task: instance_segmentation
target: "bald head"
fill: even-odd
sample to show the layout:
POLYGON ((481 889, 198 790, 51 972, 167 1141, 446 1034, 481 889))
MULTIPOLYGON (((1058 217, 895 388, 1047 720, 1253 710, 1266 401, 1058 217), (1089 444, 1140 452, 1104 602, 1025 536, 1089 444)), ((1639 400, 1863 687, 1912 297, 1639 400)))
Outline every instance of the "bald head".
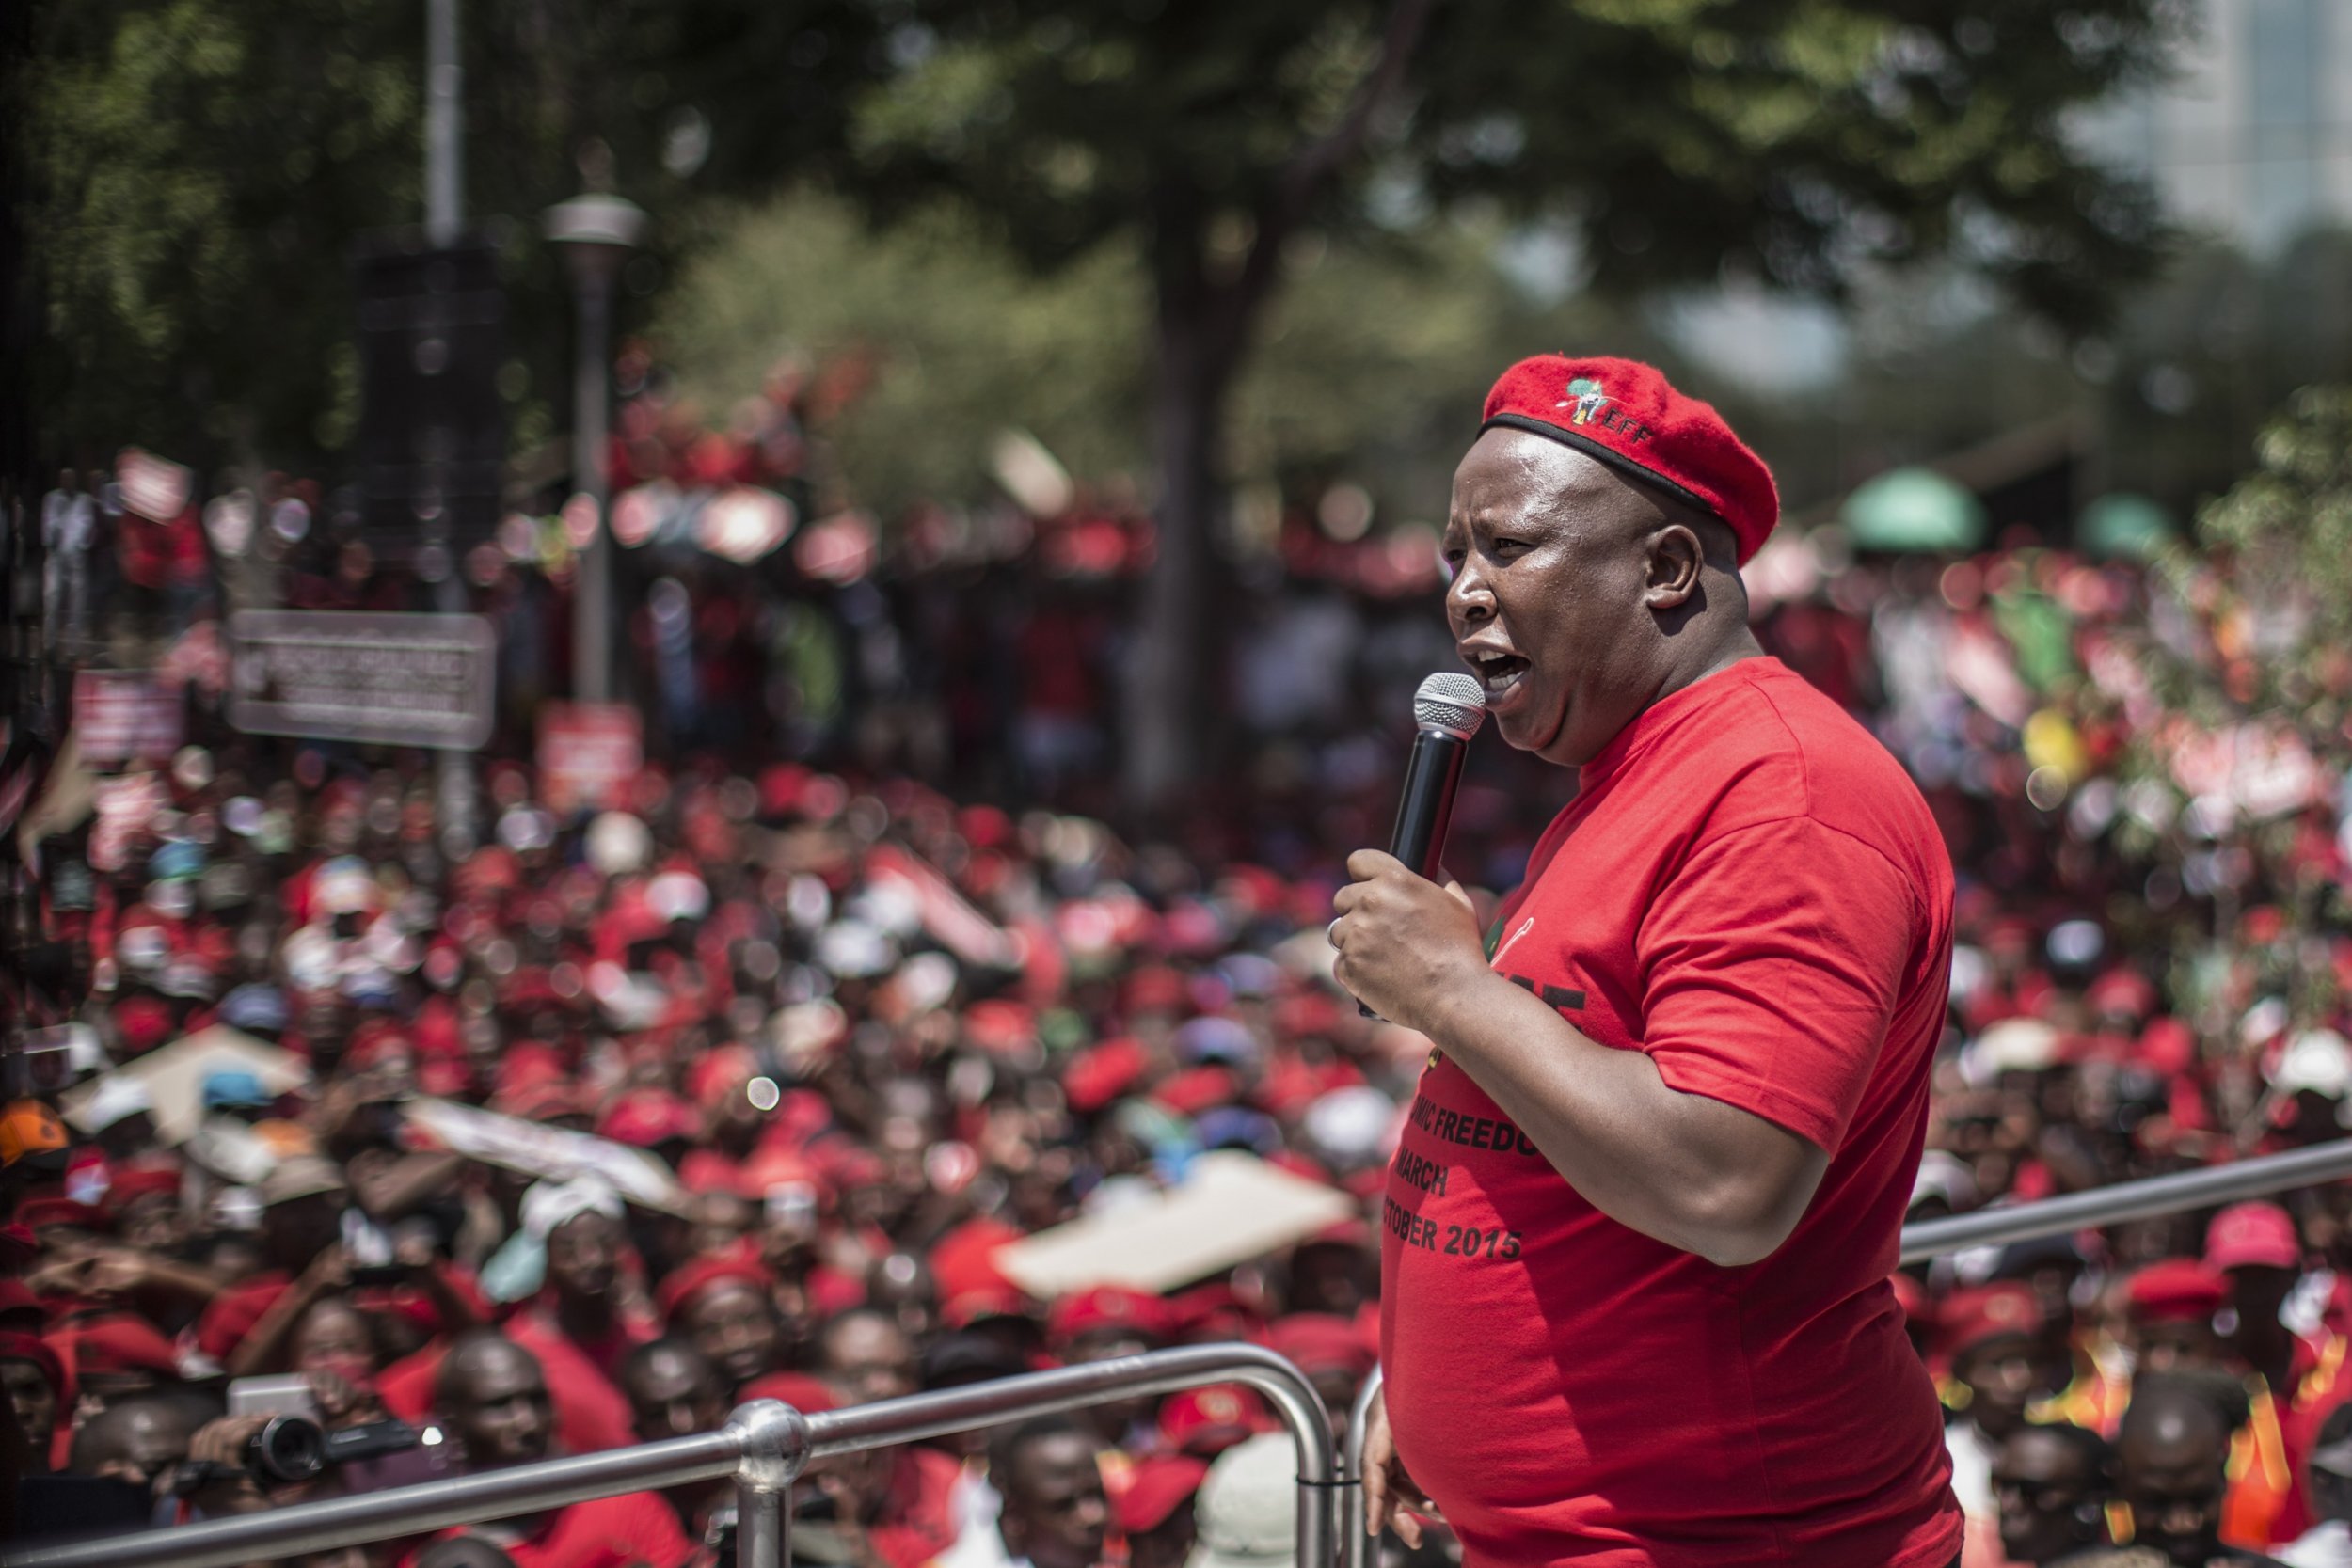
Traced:
POLYGON ((2193 1385, 2154 1375, 2141 1379, 2118 1433, 2115 1448, 2117 1494, 2133 1513, 2136 1542, 2164 1553, 2175 1562, 2202 1562, 2218 1548, 2232 1427, 2211 1392, 2193 1385))
POLYGON ((480 1469, 529 1463, 546 1456, 553 1431, 551 1402, 540 1365, 531 1353, 494 1330, 482 1329, 459 1335, 445 1356, 436 1381, 437 1405, 444 1422, 456 1436, 471 1466, 480 1469))
POLYGON ((1648 704, 1759 649, 1748 631, 1745 595, 1737 572, 1735 535, 1721 520, 1577 449, 1529 432, 1498 427, 1483 434, 1458 466, 1442 551, 1452 578, 1445 607, 1459 647, 1486 686, 1488 708, 1507 742, 1569 767, 1587 761, 1648 704))
POLYGON ((2231 1431, 2213 1399, 2199 1389, 2177 1384, 2160 1383, 2137 1394, 2120 1427, 2117 1442, 2119 1452, 2139 1454, 2145 1462, 2172 1463, 2207 1456, 2225 1463, 2231 1431))

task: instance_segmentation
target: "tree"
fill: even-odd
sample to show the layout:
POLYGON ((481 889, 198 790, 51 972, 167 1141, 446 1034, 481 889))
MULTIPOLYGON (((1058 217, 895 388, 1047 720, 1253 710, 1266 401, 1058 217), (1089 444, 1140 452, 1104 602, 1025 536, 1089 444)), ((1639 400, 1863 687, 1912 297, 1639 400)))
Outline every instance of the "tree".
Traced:
POLYGON ((2147 272, 2161 234, 2152 193, 2072 151, 2066 112, 2152 68, 2181 24, 2169 0, 2090 0, 2063 8, 2015 0, 1602 0, 1533 7, 1492 0, 1261 0, 1249 5, 1167 5, 1164 0, 909 0, 889 46, 897 69, 855 113, 849 167, 853 188, 885 214, 948 194, 991 223, 1036 266, 1055 267, 1113 242, 1140 246, 1152 296, 1151 418, 1161 536, 1126 699, 1125 782, 1133 803, 1149 811, 1181 797, 1208 691, 1222 409, 1303 234, 1407 227, 1431 210, 1472 203, 1568 228, 1600 290, 1627 293, 1742 271, 1788 287, 1836 293, 1864 266, 1954 253, 2008 284, 2026 304, 2072 327, 2094 320, 2108 289, 2147 272))
MULTIPOLYGON (((204 466, 229 460, 316 468, 346 446, 358 410, 349 255, 368 232, 421 221, 423 0, 33 0, 20 117, 30 283, 46 341, 36 369, 41 447, 52 461, 101 463, 122 441, 139 441, 204 466)), ((495 221, 510 298, 511 391, 525 436, 548 434, 548 398, 567 387, 568 292, 537 241, 537 214, 580 188, 580 156, 595 145, 626 193, 656 211, 656 268, 631 277, 637 293, 695 236, 707 198, 765 191, 839 148, 850 100, 882 69, 874 9, 860 0, 462 0, 469 215, 495 221)))

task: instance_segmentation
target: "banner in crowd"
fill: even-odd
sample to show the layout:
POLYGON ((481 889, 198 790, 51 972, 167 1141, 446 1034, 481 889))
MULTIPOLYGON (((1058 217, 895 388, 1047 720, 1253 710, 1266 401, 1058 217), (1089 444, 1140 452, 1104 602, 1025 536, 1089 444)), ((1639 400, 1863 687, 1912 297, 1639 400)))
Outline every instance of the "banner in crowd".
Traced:
POLYGON ((183 705, 181 688, 158 681, 151 671, 83 671, 74 677, 72 724, 83 761, 99 768, 129 762, 168 759, 183 741, 183 705))
POLYGON ((455 1153, 541 1180, 563 1182, 592 1172, 603 1178, 628 1201, 671 1213, 686 1213, 688 1196, 667 1165, 656 1156, 606 1138, 482 1110, 444 1099, 416 1098, 403 1103, 405 1116, 455 1153))
POLYGON ((1193 1283, 1253 1259, 1268 1256, 1359 1215, 1348 1196, 1236 1150, 1219 1150, 1195 1158, 1179 1184, 1164 1192, 1010 1242, 992 1255, 996 1267, 1014 1284, 1043 1300, 1104 1285, 1115 1285, 1156 1294, 1193 1283))
POLYGON ((230 618, 232 681, 228 718, 238 729, 253 733, 472 751, 487 742, 495 723, 495 631, 486 618, 470 615, 322 611, 243 610, 230 618))
POLYGON ((540 784, 544 805, 560 816, 612 804, 643 766, 643 721, 635 707, 622 704, 548 702, 541 706, 538 749, 540 784))

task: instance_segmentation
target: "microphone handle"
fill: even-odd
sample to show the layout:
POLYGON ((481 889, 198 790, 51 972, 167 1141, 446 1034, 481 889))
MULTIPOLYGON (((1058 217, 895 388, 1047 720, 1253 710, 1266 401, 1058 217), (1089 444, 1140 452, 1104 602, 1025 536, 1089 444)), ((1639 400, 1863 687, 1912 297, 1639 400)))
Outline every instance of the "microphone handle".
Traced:
MULTIPOLYGON (((1391 854, 1429 880, 1440 878, 1445 839, 1468 746, 1466 738, 1431 726, 1419 729, 1411 750, 1391 843, 1391 854)), ((1359 1016, 1375 1019, 1378 1015, 1359 1001, 1359 1016)))

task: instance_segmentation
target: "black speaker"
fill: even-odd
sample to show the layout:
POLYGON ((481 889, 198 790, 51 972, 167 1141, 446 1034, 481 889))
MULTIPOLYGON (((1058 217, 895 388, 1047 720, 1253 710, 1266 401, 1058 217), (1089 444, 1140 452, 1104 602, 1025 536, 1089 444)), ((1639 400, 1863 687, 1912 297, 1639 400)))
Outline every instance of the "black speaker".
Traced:
POLYGON ((362 406, 358 441, 363 537, 378 559, 405 562, 426 545, 439 545, 453 557, 492 537, 498 525, 506 434, 497 377, 504 354, 505 300, 497 277, 495 245, 471 236, 448 248, 430 248, 413 232, 370 240, 357 254, 362 406))

